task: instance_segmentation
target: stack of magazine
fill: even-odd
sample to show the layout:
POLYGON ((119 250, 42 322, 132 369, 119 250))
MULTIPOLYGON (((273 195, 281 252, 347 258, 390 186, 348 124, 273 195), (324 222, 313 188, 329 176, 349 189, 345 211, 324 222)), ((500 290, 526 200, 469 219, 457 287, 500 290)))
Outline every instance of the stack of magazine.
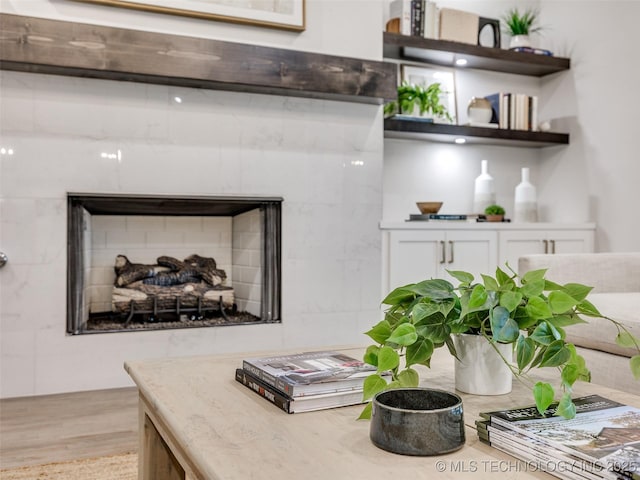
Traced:
POLYGON ((363 403, 363 386, 365 378, 369 375, 376 372, 376 368, 341 352, 331 351, 322 351, 318 352, 306 352, 297 354, 243 359, 242 368, 236 369, 236 380, 275 405, 288 413, 305 412, 363 403))
POLYGON ((523 461, 527 469, 545 471, 559 478, 577 480, 595 480, 608 479, 615 480, 640 479, 640 409, 619 403, 597 395, 592 395, 573 399, 577 411, 575 418, 568 420, 556 414, 557 404, 552 405, 542 417, 534 406, 481 413, 482 419, 476 421, 479 438, 490 445, 523 461))

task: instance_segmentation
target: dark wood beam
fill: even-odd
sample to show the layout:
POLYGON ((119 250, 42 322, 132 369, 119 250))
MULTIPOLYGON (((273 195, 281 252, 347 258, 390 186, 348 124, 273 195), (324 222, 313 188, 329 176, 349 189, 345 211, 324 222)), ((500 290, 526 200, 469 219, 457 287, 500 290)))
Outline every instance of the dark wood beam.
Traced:
POLYGON ((283 95, 376 104, 396 98, 396 66, 389 63, 215 40, 86 24, 0 13, 0 69, 7 70, 212 89, 283 95))

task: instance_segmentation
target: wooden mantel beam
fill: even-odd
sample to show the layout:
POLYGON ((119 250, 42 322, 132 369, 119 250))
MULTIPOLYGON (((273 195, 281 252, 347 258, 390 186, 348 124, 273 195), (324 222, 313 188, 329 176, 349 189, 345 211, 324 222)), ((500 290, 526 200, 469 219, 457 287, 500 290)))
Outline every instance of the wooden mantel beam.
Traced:
POLYGON ((212 89, 283 95, 376 104, 396 98, 396 66, 389 63, 215 40, 78 23, 8 14, 0 14, 0 69, 7 70, 212 89))

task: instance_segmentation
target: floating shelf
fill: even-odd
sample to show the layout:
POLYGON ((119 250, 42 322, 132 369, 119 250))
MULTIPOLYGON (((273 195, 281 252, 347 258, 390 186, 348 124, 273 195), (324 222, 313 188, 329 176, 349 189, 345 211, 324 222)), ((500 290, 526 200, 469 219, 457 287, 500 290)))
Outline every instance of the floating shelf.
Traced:
POLYGON ((498 48, 492 48, 443 40, 436 40, 384 32, 384 58, 416 61, 451 67, 456 67, 455 61, 463 58, 467 60, 466 68, 472 68, 507 73, 540 77, 570 69, 570 60, 566 58, 511 51, 498 48))
POLYGON ((539 148, 557 145, 564 145, 569 144, 569 135, 564 133, 523 131, 519 130, 501 129, 443 124, 408 120, 400 120, 388 117, 384 122, 385 138, 394 138, 420 140, 453 144, 456 138, 464 138, 467 144, 478 144, 534 148, 539 148))

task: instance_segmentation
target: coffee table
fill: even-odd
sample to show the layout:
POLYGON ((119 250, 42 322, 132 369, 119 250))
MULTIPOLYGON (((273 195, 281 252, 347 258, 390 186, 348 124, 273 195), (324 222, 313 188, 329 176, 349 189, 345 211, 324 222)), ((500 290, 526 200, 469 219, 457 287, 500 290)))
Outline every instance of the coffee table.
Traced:
MULTIPOLYGON (((554 478, 531 466, 478 441, 473 422, 480 417, 478 412, 532 404, 530 390, 515 381, 512 394, 496 396, 478 396, 462 394, 466 428, 466 445, 458 451, 438 457, 410 457, 393 454, 375 447, 369 439, 369 422, 356 420, 363 406, 355 406, 288 415, 234 380, 234 373, 244 357, 273 355, 276 351, 129 361, 124 366, 138 387, 140 402, 139 480, 215 479, 238 480, 283 478, 301 480, 351 480, 381 478, 453 478, 467 477, 476 480, 498 476, 502 478, 554 478)), ((432 367, 420 372, 423 386, 454 391, 453 358, 442 350, 433 355, 432 367)), ((575 396, 595 393, 640 408, 640 397, 593 384, 582 383, 575 388, 575 396)), ((360 358, 364 348, 328 347, 360 358)), ((556 378, 549 371, 548 378, 556 378)))

